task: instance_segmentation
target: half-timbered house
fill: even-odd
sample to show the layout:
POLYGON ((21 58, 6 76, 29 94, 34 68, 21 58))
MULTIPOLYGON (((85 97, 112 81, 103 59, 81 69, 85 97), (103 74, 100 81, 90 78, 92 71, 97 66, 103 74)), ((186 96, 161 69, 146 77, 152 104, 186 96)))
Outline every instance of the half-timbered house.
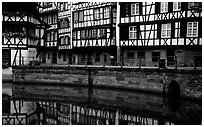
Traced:
POLYGON ((3 2, 2 5, 2 64, 7 66, 16 65, 28 64, 30 62, 28 61, 36 60, 40 60, 41 55, 37 54, 37 52, 36 48, 44 46, 44 32, 46 25, 38 16, 37 5, 36 3, 19 2, 3 2))
POLYGON ((180 66, 192 66, 196 63, 201 63, 202 49, 202 20, 201 16, 202 14, 201 3, 195 2, 127 2, 121 2, 118 7, 120 8, 120 15, 119 24, 120 32, 119 45, 121 48, 121 55, 124 65, 136 65, 136 66, 140 64, 146 66, 158 66, 159 61, 166 61, 166 66, 174 66, 175 62, 180 66))
POLYGON ((117 55, 116 42, 115 37, 116 39, 116 3, 108 2, 79 2, 77 3, 73 3, 72 18, 73 24, 72 22, 73 27, 72 34, 73 53, 72 56, 75 60, 75 64, 85 64, 87 60, 88 65, 89 64, 100 64, 102 65, 103 63, 108 65, 113 64, 113 62, 117 55))
POLYGON ((58 9, 57 2, 39 2, 40 6, 39 10, 40 16, 43 21, 49 25, 45 32, 45 45, 43 51, 42 51, 45 55, 42 61, 44 62, 42 63, 50 63, 57 64, 58 40, 58 9))
POLYGON ((72 45, 71 40, 72 42, 71 33, 71 11, 72 3, 70 2, 58 2, 58 59, 57 63, 60 64, 67 64, 69 62, 70 64, 73 63, 74 60, 72 58, 72 45), (69 57, 69 61, 68 59, 69 57))

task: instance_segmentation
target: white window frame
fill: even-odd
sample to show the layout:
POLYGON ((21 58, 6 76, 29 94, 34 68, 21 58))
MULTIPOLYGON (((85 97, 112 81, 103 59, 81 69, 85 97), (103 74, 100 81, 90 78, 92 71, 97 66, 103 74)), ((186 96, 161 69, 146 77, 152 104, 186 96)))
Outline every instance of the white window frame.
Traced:
POLYGON ((109 18, 110 16, 110 11, 109 7, 105 7, 104 10, 104 18, 109 18))
POLYGON ((137 39, 137 26, 130 26, 129 29, 129 39, 137 39))
POLYGON ((139 15, 139 3, 134 3, 136 4, 131 4, 131 15, 139 15))
POLYGON ((95 9, 94 12, 94 19, 100 19, 100 9, 95 9))
POLYGON ((187 37, 198 37, 198 22, 187 22, 187 37))
POLYGON ((161 33, 161 38, 170 38, 171 36, 171 23, 166 23, 168 24, 162 24, 161 33))
POLYGON ((168 2, 161 2, 161 13, 166 12, 168 12, 168 2))
POLYGON ((181 2, 173 2, 173 11, 180 11, 181 9, 181 2))

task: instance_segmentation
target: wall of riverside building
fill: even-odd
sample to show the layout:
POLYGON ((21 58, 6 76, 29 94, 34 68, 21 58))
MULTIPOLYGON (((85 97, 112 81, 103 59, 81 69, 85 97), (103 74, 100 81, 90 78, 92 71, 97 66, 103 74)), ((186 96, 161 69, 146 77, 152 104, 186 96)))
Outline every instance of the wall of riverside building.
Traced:
POLYGON ((183 97, 201 99, 202 95, 202 75, 201 70, 178 70, 156 69, 136 69, 122 68, 124 69, 118 68, 93 68, 71 67, 61 67, 63 66, 57 67, 52 66, 48 67, 42 67, 17 67, 13 68, 13 82, 32 83, 40 83, 47 84, 45 83, 60 85, 66 85, 87 86, 102 87, 124 89, 135 90, 139 90, 148 92, 159 93, 168 93, 169 84, 174 80, 179 84, 180 88, 180 95, 183 97))

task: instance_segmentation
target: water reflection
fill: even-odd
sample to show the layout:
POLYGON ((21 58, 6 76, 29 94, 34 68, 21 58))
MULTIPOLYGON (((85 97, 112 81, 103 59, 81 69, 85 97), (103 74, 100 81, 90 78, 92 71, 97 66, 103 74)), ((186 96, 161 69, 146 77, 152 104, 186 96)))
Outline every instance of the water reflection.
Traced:
POLYGON ((11 106, 11 113, 25 113, 30 112, 27 116, 27 124, 55 124, 60 125, 68 124, 99 125, 147 125, 170 124, 201 124, 201 119, 202 111, 201 102, 193 101, 189 100, 179 99, 179 109, 177 104, 177 110, 172 109, 172 105, 176 105, 177 102, 161 95, 145 93, 141 92, 120 90, 114 90, 98 88, 75 87, 68 86, 70 87, 65 86, 61 87, 57 86, 34 85, 24 84, 15 84, 13 87, 12 99, 18 106, 20 102, 22 104, 15 109, 15 106, 11 106), (34 109, 31 113, 31 107, 34 109))

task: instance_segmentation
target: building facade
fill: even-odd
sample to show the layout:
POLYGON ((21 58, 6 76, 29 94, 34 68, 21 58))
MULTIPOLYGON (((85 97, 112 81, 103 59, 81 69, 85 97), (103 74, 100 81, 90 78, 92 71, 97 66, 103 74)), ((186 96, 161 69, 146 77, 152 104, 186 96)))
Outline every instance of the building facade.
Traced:
POLYGON ((43 61, 44 63, 63 64, 73 64, 112 65, 139 66, 158 66, 161 61, 165 64, 164 66, 172 67, 177 66, 184 67, 197 66, 201 66, 202 60, 202 3, 196 2, 122 2, 118 3, 114 2, 40 2, 41 7, 39 10, 41 19, 51 26, 46 31, 45 47, 42 52, 44 52, 43 61))
POLYGON ((202 14, 201 3, 191 2, 136 2, 132 3, 128 2, 129 3, 119 3, 120 11, 120 19, 119 23, 120 33, 119 44, 121 48, 121 52, 123 59, 124 65, 131 66, 137 66, 140 64, 144 66, 158 66, 159 61, 163 59, 166 63, 165 67, 166 66, 174 66, 176 62, 178 66, 192 66, 196 63, 201 65, 202 61, 201 59, 202 55, 202 14))
POLYGON ((36 60, 40 60, 41 58, 36 49, 44 46, 44 31, 47 25, 43 22, 42 22, 38 16, 37 5, 36 3, 29 3, 7 2, 3 2, 2 5, 2 64, 7 66, 18 65, 27 64, 30 62, 28 61, 36 60))

